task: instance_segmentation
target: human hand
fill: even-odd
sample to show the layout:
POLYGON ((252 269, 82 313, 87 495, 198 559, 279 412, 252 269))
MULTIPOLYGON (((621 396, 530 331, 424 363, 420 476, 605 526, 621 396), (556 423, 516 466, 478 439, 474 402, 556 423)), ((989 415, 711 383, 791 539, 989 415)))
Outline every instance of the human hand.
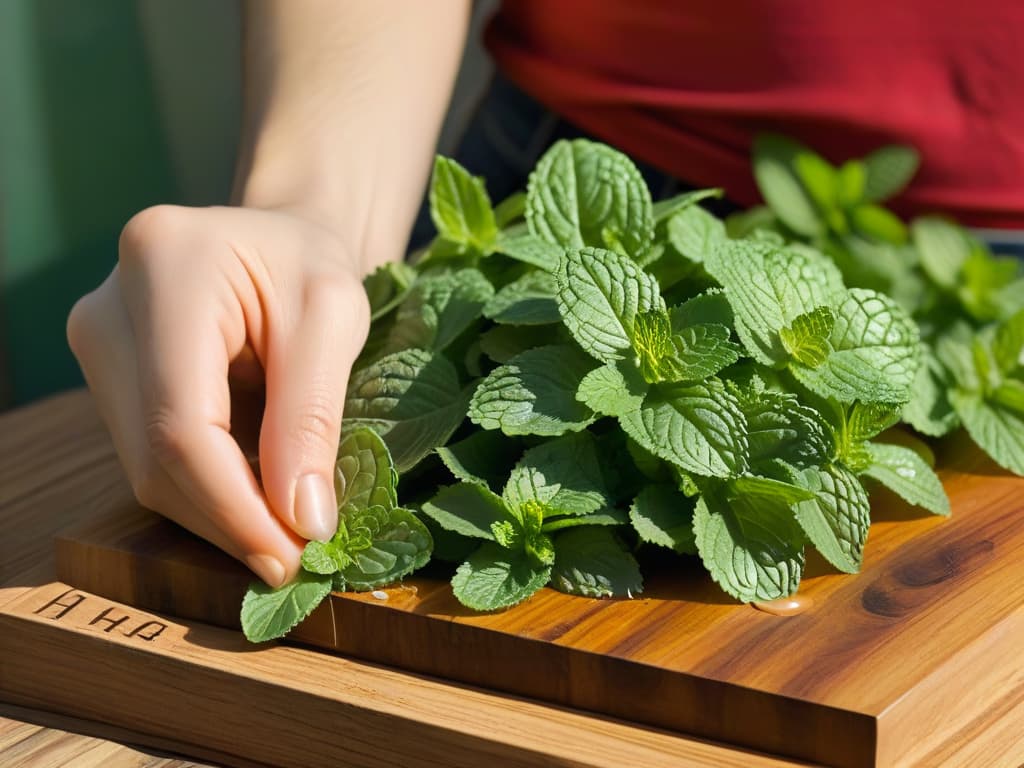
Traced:
POLYGON ((305 538, 328 539, 336 530, 337 514, 333 475, 344 398, 350 367, 364 345, 369 326, 369 311, 358 257, 336 233, 296 213, 280 210, 158 206, 137 214, 124 229, 119 246, 119 263, 103 284, 74 305, 68 321, 68 337, 139 502, 176 521, 242 561, 270 586, 279 586, 295 576, 305 538), (229 372, 265 379, 266 401, 259 437, 260 486, 232 432, 232 417, 238 418, 229 386, 229 372))

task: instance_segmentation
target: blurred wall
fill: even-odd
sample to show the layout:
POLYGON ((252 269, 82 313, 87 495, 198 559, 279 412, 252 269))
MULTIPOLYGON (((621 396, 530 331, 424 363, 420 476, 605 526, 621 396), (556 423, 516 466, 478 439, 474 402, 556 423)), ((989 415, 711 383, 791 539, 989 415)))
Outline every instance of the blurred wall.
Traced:
MULTIPOLYGON (((66 314, 77 297, 99 284, 115 262, 117 237, 124 222, 137 210, 158 202, 203 205, 227 201, 238 131, 239 89, 239 2, 233 0, 0 0, 0 409, 81 384, 80 374, 64 340, 66 314)), ((498 0, 475 3, 473 30, 439 149, 450 153, 490 75, 490 64, 479 43, 479 30, 498 0)))

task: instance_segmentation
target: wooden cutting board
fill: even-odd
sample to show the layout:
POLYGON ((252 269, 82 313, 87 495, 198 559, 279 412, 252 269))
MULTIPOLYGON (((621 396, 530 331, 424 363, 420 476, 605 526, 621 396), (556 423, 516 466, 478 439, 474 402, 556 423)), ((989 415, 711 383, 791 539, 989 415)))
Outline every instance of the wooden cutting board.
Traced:
MULTIPOLYGON (((955 514, 947 520, 916 513, 889 495, 877 494, 863 572, 856 576, 839 575, 812 559, 799 595, 809 606, 794 616, 777 616, 729 601, 694 563, 669 558, 655 565, 643 594, 632 600, 594 600, 545 590, 515 609, 487 615, 472 614, 455 601, 441 572, 415 577, 381 594, 335 594, 290 636, 294 641, 354 657, 813 762, 852 767, 918 764, 970 741, 982 755, 990 723, 1024 733, 1024 479, 1002 473, 964 439, 944 457, 942 474, 955 514)), ((89 592, 150 611, 236 628, 241 597, 250 577, 243 568, 208 545, 128 501, 111 505, 108 497, 86 525, 60 535, 57 541, 57 575, 62 581, 89 592)), ((108 617, 111 632, 131 632, 108 617)), ((1024 762, 1024 744, 1010 764, 1024 762)))

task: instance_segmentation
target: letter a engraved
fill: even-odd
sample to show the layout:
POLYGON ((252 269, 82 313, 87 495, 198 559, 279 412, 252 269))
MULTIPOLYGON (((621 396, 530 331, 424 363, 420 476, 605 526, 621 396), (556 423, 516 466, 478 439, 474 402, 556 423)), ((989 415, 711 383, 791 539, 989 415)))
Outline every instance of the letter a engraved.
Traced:
POLYGON ((104 622, 109 625, 101 631, 108 633, 126 621, 130 618, 127 614, 117 619, 109 618, 109 615, 114 610, 114 607, 108 607, 89 622, 89 627, 104 622))
POLYGON ((143 640, 149 642, 153 641, 167 629, 167 625, 159 621, 151 620, 137 627, 126 635, 128 637, 138 637, 143 640), (149 634, 143 633, 149 628, 149 634))
POLYGON ((80 593, 74 594, 78 591, 72 588, 64 592, 33 612, 36 615, 40 615, 49 609, 54 608, 60 608, 52 615, 47 617, 54 620, 59 620, 76 607, 86 599, 86 595, 80 593), (71 594, 69 601, 64 601, 71 594))

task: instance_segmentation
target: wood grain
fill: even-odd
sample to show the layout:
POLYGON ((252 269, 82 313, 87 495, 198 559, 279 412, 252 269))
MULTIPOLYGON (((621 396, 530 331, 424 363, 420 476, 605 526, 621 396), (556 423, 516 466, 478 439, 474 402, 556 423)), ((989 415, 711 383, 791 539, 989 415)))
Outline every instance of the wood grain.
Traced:
MULTIPOLYGON (((385 602, 370 595, 334 595, 291 635, 293 640, 355 657, 769 752, 840 766, 909 765, 935 755, 954 755, 965 736, 984 746, 995 720, 1024 730, 1024 708, 1009 705, 1024 696, 1024 656, 1019 650, 1024 631, 1024 481, 1001 472, 966 441, 947 447, 942 475, 955 510, 951 520, 916 515, 891 496, 877 495, 864 569, 856 578, 831 573, 819 562, 812 562, 800 593, 813 602, 810 610, 792 617, 774 616, 729 602, 696 566, 675 560, 660 562, 640 600, 587 600, 545 590, 526 603, 503 613, 476 616, 460 608, 441 577, 414 578, 388 592, 385 602)), ((90 495, 90 523, 58 538, 58 573, 64 581, 124 603, 229 627, 237 626, 239 600, 249 577, 244 570, 209 546, 135 506, 128 497, 113 492, 90 495)), ((1024 747, 1017 745, 1008 760, 1024 761, 1024 747)))
POLYGON ((783 768, 795 762, 587 714, 284 645, 252 649, 237 632, 153 614, 89 594, 63 619, 35 611, 68 587, 54 580, 52 532, 87 518, 106 500, 126 499, 127 490, 110 445, 86 395, 78 391, 0 417, 0 562, 4 579, 0 586, 0 701, 57 713, 57 726, 65 716, 85 719, 90 733, 243 768, 270 762, 283 766, 530 766, 783 768), (112 639, 109 622, 89 623, 108 609, 107 619, 163 620, 169 627, 156 640, 112 639))

